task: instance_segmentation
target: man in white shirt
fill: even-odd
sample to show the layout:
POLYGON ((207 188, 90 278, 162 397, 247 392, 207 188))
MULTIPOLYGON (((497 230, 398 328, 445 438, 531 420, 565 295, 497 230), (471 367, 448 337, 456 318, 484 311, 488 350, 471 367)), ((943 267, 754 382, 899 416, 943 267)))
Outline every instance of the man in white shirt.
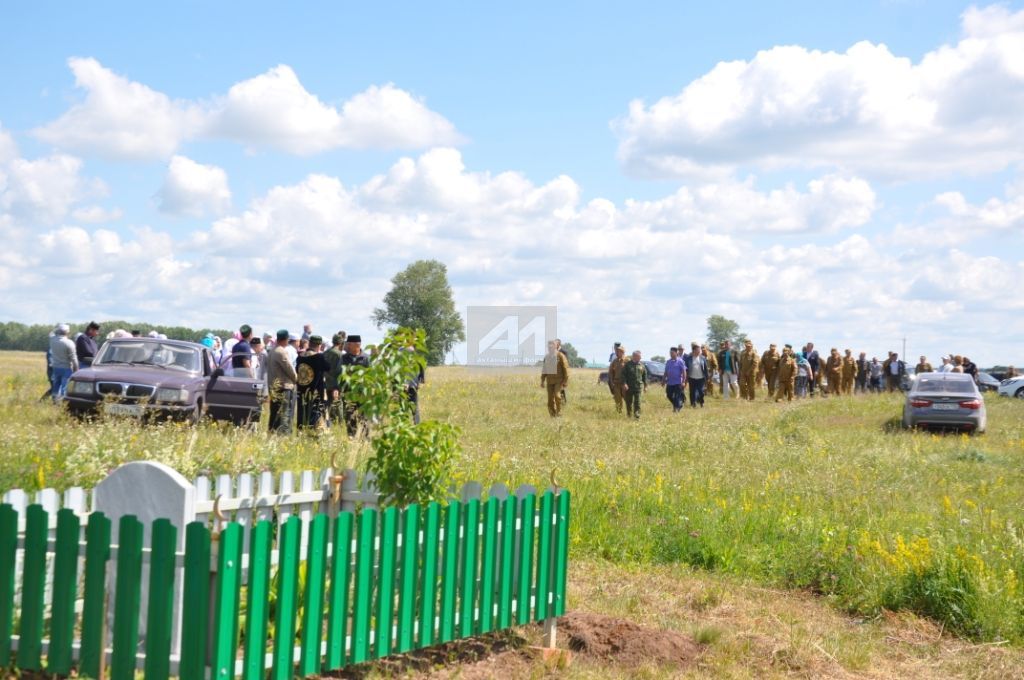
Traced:
POLYGON ((952 371, 953 367, 952 363, 949 356, 942 356, 942 366, 940 366, 937 372, 942 373, 947 373, 952 371))
POLYGON ((50 352, 53 364, 51 394, 54 404, 62 401, 65 395, 68 381, 73 373, 79 369, 79 362, 77 357, 76 344, 68 337, 70 330, 68 324, 60 324, 55 328, 54 333, 50 340, 50 352))

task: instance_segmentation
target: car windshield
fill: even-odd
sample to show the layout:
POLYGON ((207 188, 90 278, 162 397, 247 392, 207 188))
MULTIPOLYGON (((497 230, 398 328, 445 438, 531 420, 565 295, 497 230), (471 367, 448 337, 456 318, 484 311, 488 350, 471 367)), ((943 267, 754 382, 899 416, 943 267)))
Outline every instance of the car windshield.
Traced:
POLYGON ((120 364, 157 366, 163 368, 182 371, 198 371, 200 367, 200 353, 195 349, 162 343, 140 342, 108 342, 103 346, 93 365, 116 365, 120 364))
POLYGON ((967 393, 975 391, 973 381, 968 375, 962 378, 922 378, 918 383, 915 390, 916 392, 939 393, 967 393))

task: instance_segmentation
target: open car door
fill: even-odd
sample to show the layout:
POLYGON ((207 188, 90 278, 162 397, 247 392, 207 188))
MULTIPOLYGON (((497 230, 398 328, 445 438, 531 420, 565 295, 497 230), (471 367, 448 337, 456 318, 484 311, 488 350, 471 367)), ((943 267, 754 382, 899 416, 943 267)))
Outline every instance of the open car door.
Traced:
POLYGON ((210 369, 206 390, 207 415, 216 420, 229 420, 238 426, 253 422, 258 422, 261 416, 263 387, 263 382, 247 377, 233 377, 224 375, 225 365, 230 365, 231 356, 223 358, 221 366, 215 366, 211 358, 207 363, 210 369))

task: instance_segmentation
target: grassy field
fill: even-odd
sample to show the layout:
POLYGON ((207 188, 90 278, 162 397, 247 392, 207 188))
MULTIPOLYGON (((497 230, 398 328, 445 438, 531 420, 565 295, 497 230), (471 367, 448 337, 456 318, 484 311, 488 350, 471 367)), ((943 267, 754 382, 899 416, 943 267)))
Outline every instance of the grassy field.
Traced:
MULTIPOLYGON (((1024 529, 1020 526, 1024 483, 1024 401, 986 397, 990 432, 978 437, 905 432, 899 429, 900 395, 811 400, 786 404, 710 400, 706 409, 673 414, 661 388, 650 388, 640 423, 616 415, 606 387, 596 385, 596 371, 574 371, 564 418, 549 419, 537 376, 487 376, 455 367, 431 370, 423 392, 424 416, 451 421, 463 430, 459 478, 492 482, 547 484, 551 471, 574 494, 572 607, 630 616, 662 626, 685 628, 698 618, 717 632, 690 631, 711 645, 705 663, 730 675, 763 674, 759 666, 745 665, 746 649, 728 623, 708 623, 706 617, 749 592, 793 593, 797 603, 779 604, 779 611, 803 611, 806 596, 862 632, 808 632, 791 644, 825 660, 824 672, 906 673, 890 654, 887 612, 911 612, 928 618, 940 633, 946 630, 1000 652, 999 662, 977 652, 943 660, 948 649, 909 657, 913 667, 937 667, 936 678, 951 673, 1002 676, 1019 661, 1024 635, 1024 595, 1019 579, 1024 568, 1024 529), (719 593, 696 609, 664 610, 663 604, 694 588, 719 593), (632 595, 621 593, 607 584, 632 584, 632 595)), ((292 469, 326 466, 334 453, 339 463, 358 464, 367 451, 336 436, 279 438, 206 424, 195 430, 176 425, 142 428, 117 420, 79 425, 37 399, 45 388, 42 355, 4 353, 0 355, 0 445, 0 489, 92 485, 122 461, 147 458, 165 462, 186 474, 292 469)), ((776 633, 794 628, 767 623, 776 633)))

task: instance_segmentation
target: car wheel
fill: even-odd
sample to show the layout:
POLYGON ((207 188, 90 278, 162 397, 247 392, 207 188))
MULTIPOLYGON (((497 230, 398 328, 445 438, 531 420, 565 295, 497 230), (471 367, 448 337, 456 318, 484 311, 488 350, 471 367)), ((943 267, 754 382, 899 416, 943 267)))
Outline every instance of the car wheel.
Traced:
POLYGON ((1014 396, 1017 398, 1024 399, 1024 387, 1020 387, 1015 393, 1014 396))

